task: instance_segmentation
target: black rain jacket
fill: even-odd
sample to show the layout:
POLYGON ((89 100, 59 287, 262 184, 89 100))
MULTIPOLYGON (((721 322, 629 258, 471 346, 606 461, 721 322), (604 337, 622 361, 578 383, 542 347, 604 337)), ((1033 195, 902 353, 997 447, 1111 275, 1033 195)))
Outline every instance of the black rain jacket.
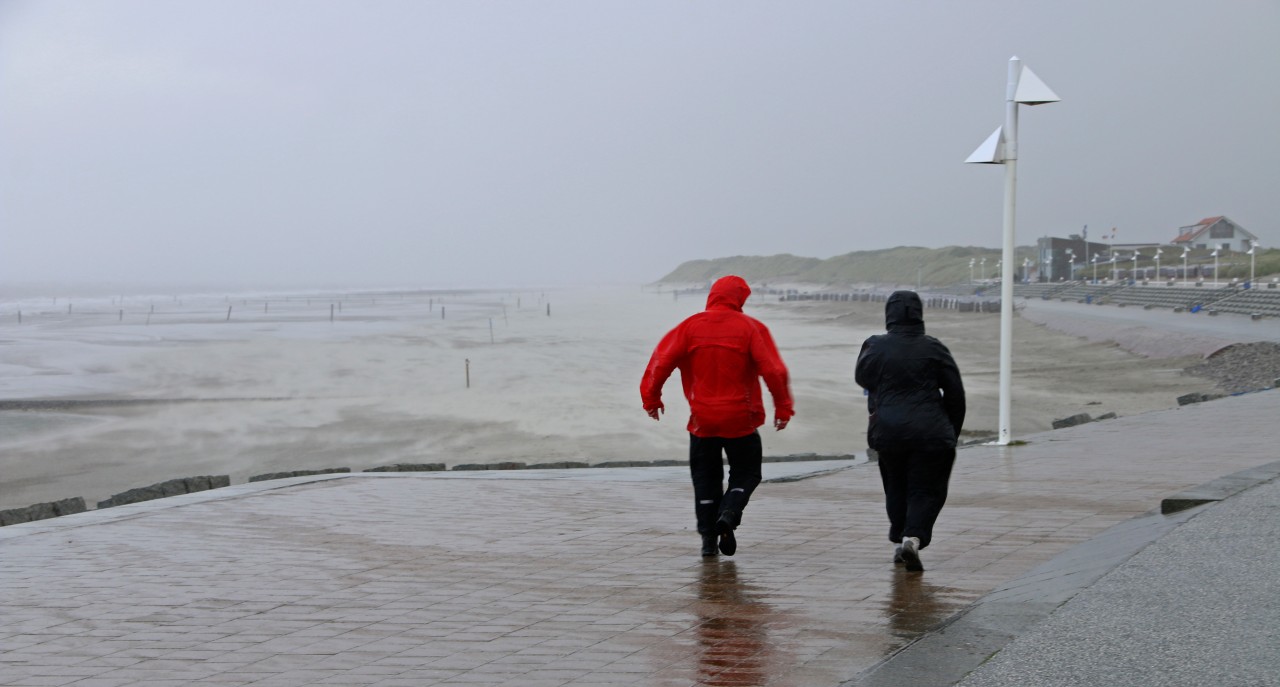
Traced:
POLYGON ((966 410, 964 390, 958 368, 949 350, 937 339, 925 334, 922 301, 913 291, 895 291, 886 302, 886 334, 871 336, 864 342, 857 361, 855 376, 857 384, 867 391, 869 412, 868 445, 878 451, 954 448, 961 430, 966 410))

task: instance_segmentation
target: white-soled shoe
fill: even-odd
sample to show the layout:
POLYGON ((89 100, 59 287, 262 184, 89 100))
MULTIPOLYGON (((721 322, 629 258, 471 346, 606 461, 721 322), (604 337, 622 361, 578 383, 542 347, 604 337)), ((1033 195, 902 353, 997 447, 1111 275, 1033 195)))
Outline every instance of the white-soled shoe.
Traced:
POLYGON ((907 571, 918 572, 924 570, 919 554, 919 540, 915 537, 904 537, 901 546, 901 555, 907 571))
POLYGON ((901 565, 905 563, 905 561, 902 555, 902 546, 899 544, 894 545, 893 562, 896 565, 901 565))

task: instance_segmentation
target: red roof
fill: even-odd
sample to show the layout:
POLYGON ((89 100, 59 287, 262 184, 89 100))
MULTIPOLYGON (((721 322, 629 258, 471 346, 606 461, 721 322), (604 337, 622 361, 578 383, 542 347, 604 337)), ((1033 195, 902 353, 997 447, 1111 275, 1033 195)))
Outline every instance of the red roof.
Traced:
POLYGON ((1223 216, 1215 216, 1202 219, 1194 225, 1181 228, 1189 230, 1177 237, 1171 243, 1175 244, 1191 242, 1195 237, 1201 234, 1209 227, 1225 218, 1223 216))

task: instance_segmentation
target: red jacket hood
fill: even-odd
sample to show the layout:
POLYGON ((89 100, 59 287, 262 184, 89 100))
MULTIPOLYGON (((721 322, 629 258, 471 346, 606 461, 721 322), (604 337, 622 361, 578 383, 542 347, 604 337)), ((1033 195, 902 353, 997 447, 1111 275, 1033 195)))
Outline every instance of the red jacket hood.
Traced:
POLYGON ((710 310, 714 307, 728 308, 740 312, 744 303, 752 292, 744 279, 735 275, 730 275, 718 279, 711 287, 707 301, 706 309, 710 310))

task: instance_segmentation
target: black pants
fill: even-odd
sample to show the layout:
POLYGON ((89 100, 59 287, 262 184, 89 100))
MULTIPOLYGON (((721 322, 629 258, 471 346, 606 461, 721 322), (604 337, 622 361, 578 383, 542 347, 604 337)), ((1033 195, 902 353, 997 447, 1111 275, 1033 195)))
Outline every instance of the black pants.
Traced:
POLYGON ((920 549, 929 545, 932 535, 933 527, 946 500, 949 480, 955 458, 955 449, 943 449, 922 451, 879 451, 879 466, 886 498, 886 508, 890 522, 889 540, 899 544, 903 537, 917 537, 920 541, 920 549))
POLYGON ((690 468, 694 491, 698 533, 710 534, 715 532, 715 524, 723 511, 734 512, 734 528, 740 523, 741 512, 746 506, 752 493, 761 481, 762 445, 758 431, 738 438, 700 437, 690 434, 690 468), (725 492, 722 452, 727 456, 729 464, 728 492, 725 492))

